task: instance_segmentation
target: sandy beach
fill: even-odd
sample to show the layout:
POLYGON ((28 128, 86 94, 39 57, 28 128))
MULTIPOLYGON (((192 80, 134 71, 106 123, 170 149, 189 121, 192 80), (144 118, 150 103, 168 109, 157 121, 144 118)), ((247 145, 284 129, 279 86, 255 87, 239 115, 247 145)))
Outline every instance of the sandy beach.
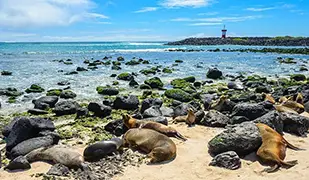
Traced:
MULTIPOLYGON (((182 124, 177 125, 172 125, 188 138, 188 141, 184 142, 173 139, 177 146, 177 157, 172 162, 156 165, 142 165, 139 167, 130 167, 126 168, 123 175, 120 175, 113 178, 115 180, 160 180, 164 179, 175 180, 205 179, 212 180, 227 179, 225 178, 244 180, 250 179, 255 180, 266 180, 270 179, 274 180, 291 179, 305 180, 309 175, 308 167, 309 161, 308 155, 309 143, 309 138, 301 138, 285 133, 285 138, 298 147, 308 149, 304 151, 294 151, 287 148, 287 155, 286 160, 296 160, 297 158, 299 164, 289 169, 280 168, 280 170, 272 174, 262 173, 260 172, 266 167, 261 165, 256 159, 255 152, 242 159, 242 166, 240 169, 233 171, 221 168, 208 166, 212 158, 208 153, 207 144, 213 137, 223 131, 223 129, 198 126, 188 128, 182 124)), ((52 165, 42 162, 37 162, 32 164, 32 168, 26 171, 10 172, 5 171, 1 168, 0 173, 0 180, 17 180, 21 179, 25 180, 42 179, 42 177, 32 177, 33 174, 42 173, 46 173, 52 165)), ((80 148, 81 152, 84 148, 80 148)))

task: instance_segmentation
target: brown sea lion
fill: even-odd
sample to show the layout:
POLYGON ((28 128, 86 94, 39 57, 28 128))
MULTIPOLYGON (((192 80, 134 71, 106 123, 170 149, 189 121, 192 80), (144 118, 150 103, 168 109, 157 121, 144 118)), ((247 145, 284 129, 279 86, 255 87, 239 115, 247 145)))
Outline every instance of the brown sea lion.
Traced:
POLYGON ((189 124, 187 125, 192 126, 195 122, 196 117, 194 112, 192 108, 189 108, 187 111, 187 115, 183 116, 179 116, 174 118, 173 119, 172 123, 176 123, 175 124, 179 122, 186 122, 186 124, 189 124))
POLYGON ((297 164, 297 160, 293 161, 286 162, 282 161, 285 159, 286 153, 286 147, 288 147, 295 150, 301 150, 301 149, 291 144, 286 140, 277 132, 268 126, 264 124, 260 123, 255 124, 258 128, 262 138, 262 144, 259 149, 258 148, 257 154, 262 160, 273 163, 274 164, 271 168, 267 168, 262 171, 264 171, 269 173, 275 171, 280 167, 284 166, 290 168, 288 167, 292 167, 297 164))
POLYGON ((73 147, 65 145, 53 145, 53 146, 41 148, 32 151, 26 155, 26 159, 31 163, 31 162, 40 161, 50 161, 54 163, 58 163, 66 166, 70 168, 74 168, 78 167, 85 168, 86 166, 84 163, 84 159, 83 157, 77 150, 73 149, 73 147))
POLYGON ((289 108, 292 109, 297 112, 300 113, 304 112, 304 106, 302 104, 295 102, 297 101, 288 100, 283 102, 282 101, 281 105, 289 108))
POLYGON ((264 98, 264 100, 269 102, 273 104, 276 104, 276 102, 274 98, 273 98, 271 94, 262 93, 262 95, 264 98))
POLYGON ((218 100, 212 104, 211 105, 210 109, 215 109, 213 110, 221 111, 224 104, 228 99, 228 97, 223 95, 221 96, 220 96, 219 100, 218 100))
POLYGON ((282 103, 289 100, 286 96, 281 96, 283 97, 280 97, 278 102, 281 104, 282 103))
POLYGON ((285 112, 294 114, 298 114, 298 112, 292 109, 285 106, 279 105, 274 105, 275 109, 279 112, 285 112))
POLYGON ((172 127, 167 126, 163 124, 157 122, 149 121, 138 120, 129 115, 124 114, 123 117, 123 121, 126 127, 130 129, 133 128, 139 128, 152 129, 169 137, 174 137, 182 140, 185 141, 187 140, 184 136, 180 134, 177 130, 172 127))
POLYGON ((309 118, 309 113, 305 111, 299 115, 309 118))
POLYGON ((147 155, 150 159, 150 162, 153 163, 161 162, 174 159, 176 156, 176 146, 174 142, 169 138, 165 135, 158 132, 154 130, 150 129, 136 128, 132 128, 134 129, 130 129, 124 134, 123 138, 124 144, 125 147, 129 147, 133 149, 139 150, 145 153, 147 153, 147 155))
POLYGON ((304 99, 302 94, 300 93, 298 93, 295 100, 297 103, 304 105, 304 104, 303 100, 304 102, 303 98, 304 99))

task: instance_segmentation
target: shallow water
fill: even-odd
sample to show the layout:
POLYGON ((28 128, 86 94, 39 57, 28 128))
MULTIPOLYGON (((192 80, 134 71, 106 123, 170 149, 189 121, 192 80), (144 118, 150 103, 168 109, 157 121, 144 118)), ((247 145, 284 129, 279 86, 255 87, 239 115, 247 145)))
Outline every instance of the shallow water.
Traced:
MULTIPOLYGON (((96 86, 110 84, 116 79, 109 77, 113 73, 118 74, 122 72, 137 72, 145 68, 157 65, 162 65, 170 68, 176 59, 180 59, 185 62, 176 67, 172 74, 157 74, 163 81, 167 85, 171 79, 184 77, 192 75, 199 80, 205 80, 208 67, 217 67, 226 74, 235 74, 239 72, 245 72, 249 74, 258 74, 268 76, 272 76, 276 75, 285 76, 298 71, 300 63, 308 66, 307 60, 309 59, 309 55, 294 55, 254 53, 222 52, 167 52, 166 50, 173 48, 200 49, 213 49, 217 48, 224 49, 232 48, 230 49, 249 48, 246 46, 164 46, 162 42, 147 43, 125 42, 110 42, 106 43, 0 43, 0 71, 5 70, 12 71, 14 76, 0 76, 0 88, 14 87, 21 91, 25 90, 32 84, 37 83, 47 90, 54 88, 63 88, 56 84, 61 81, 68 80, 71 88, 77 95, 77 100, 95 100, 102 97, 96 93, 96 86), (102 60, 103 56, 112 56, 114 61, 119 56, 123 56, 127 62, 134 57, 149 60, 151 64, 147 65, 126 66, 123 62, 120 71, 111 70, 111 66, 98 66, 97 70, 84 72, 74 75, 64 75, 64 73, 76 70, 77 66, 88 67, 82 62, 86 59, 102 60), (277 57, 290 57, 299 58, 298 65, 280 65, 276 60, 277 57), (52 60, 68 59, 72 59, 73 65, 66 65, 52 60), (196 64, 201 66, 204 68, 196 68, 196 64), (65 72, 57 72, 62 69, 65 72)), ((8 104, 5 97, 0 97, 2 108, 0 114, 12 109, 16 110, 31 106, 31 100, 36 97, 43 95, 41 94, 26 94, 18 98, 16 104, 8 104)), ((140 74, 136 79, 140 84, 147 78, 147 76, 140 74)), ((120 81, 120 86, 128 88, 128 82, 120 81)), ((261 47, 249 47, 252 48, 263 48, 261 47)))

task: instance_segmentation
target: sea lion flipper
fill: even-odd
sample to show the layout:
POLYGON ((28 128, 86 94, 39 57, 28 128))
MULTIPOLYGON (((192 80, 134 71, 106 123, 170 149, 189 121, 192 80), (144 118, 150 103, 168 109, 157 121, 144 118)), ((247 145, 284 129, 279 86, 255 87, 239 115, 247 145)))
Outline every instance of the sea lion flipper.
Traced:
POLYGON ((272 173, 278 170, 279 169, 279 165, 277 164, 275 164, 275 165, 269 168, 265 168, 262 172, 272 173))
POLYGON ((290 143, 284 138, 283 139, 287 145, 288 148, 289 146, 289 148, 297 151, 298 150, 304 150, 306 149, 299 148, 295 146, 290 143))
POLYGON ((187 139, 182 135, 178 132, 176 132, 175 135, 175 137, 181 140, 186 141, 187 139))

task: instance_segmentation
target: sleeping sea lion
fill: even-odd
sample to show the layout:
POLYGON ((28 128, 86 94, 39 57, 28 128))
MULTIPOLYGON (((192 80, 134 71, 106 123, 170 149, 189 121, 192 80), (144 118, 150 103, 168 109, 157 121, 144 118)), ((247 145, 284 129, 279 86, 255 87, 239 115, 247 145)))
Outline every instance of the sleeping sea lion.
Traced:
POLYGON ((292 109, 285 106, 279 105, 274 105, 275 109, 279 112, 285 112, 294 114, 298 114, 298 112, 292 109))
POLYGON ((110 140, 97 142, 97 143, 90 145, 85 149, 83 155, 85 160, 88 161, 97 161, 104 157, 104 156, 112 154, 112 153, 117 151, 122 145, 123 143, 122 139, 118 138, 113 138, 110 140))
POLYGON ((282 103, 289 100, 286 96, 281 96, 283 97, 280 97, 278 102, 281 104, 282 103))
POLYGON ((189 108, 187 111, 187 115, 183 116, 179 116, 174 118, 172 122, 172 123, 176 123, 175 124, 179 122, 186 122, 186 125, 187 123, 190 127, 191 126, 195 123, 196 117, 194 112, 192 108, 189 108))
POLYGON ((270 162, 274 164, 271 168, 267 168, 262 171, 264 171, 269 173, 275 171, 280 167, 284 166, 290 168, 288 167, 292 167, 297 164, 297 160, 293 161, 286 162, 282 161, 285 159, 286 153, 286 147, 288 147, 294 150, 301 150, 301 149, 291 144, 286 140, 277 132, 268 126, 264 124, 260 123, 255 124, 258 128, 262 138, 262 144, 258 150, 257 155, 263 160, 270 162))
POLYGON ((152 129, 169 137, 174 137, 182 140, 185 141, 187 140, 184 136, 180 134, 177 130, 172 127, 167 126, 163 124, 157 122, 149 121, 138 120, 129 115, 125 115, 124 113, 123 117, 123 121, 126 127, 130 129, 133 128, 139 128, 152 129))
POLYGON ((32 151, 26 155, 26 159, 31 163, 31 162, 40 161, 50 161, 56 164, 57 163, 64 165, 70 168, 74 168, 79 167, 83 168, 87 167, 84 163, 84 159, 83 157, 77 150, 73 149, 73 147, 65 145, 52 145, 54 146, 40 148, 32 151))
POLYGON ((295 102, 297 101, 288 100, 287 101, 283 101, 281 104, 281 105, 289 108, 292 109, 297 112, 300 113, 304 112, 304 106, 302 104, 295 102))
POLYGON ((168 137, 167 136, 156 131, 151 129, 135 128, 131 129, 130 129, 124 134, 123 139, 124 145, 125 147, 129 147, 133 149, 139 150, 145 153, 147 153, 147 155, 150 159, 150 163, 154 163, 161 162, 174 159, 176 156, 176 146, 174 142, 168 137))

